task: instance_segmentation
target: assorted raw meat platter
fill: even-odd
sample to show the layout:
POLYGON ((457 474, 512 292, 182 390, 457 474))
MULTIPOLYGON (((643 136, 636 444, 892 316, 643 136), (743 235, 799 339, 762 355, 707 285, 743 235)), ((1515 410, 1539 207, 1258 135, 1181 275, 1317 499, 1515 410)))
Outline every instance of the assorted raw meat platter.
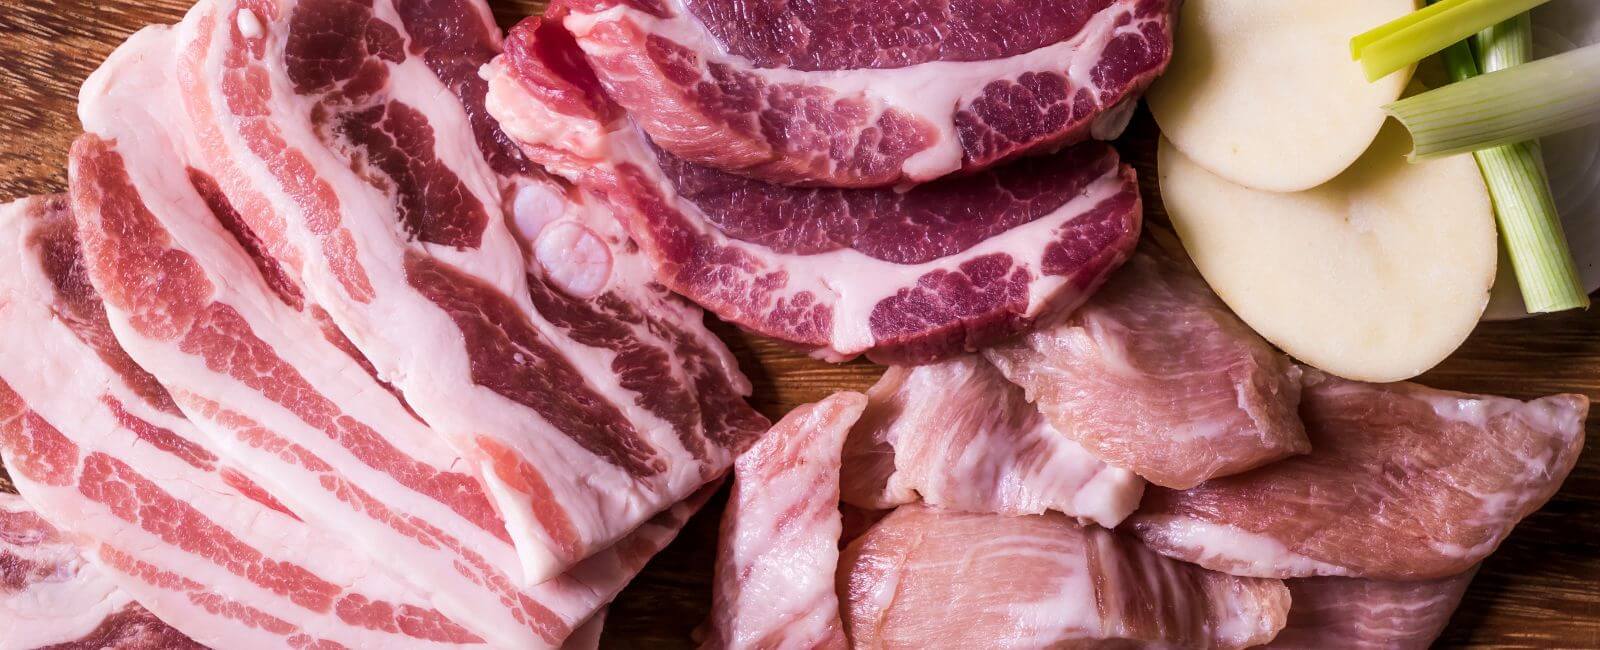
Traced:
POLYGON ((498 20, 485 0, 198 0, 180 17, 133 32, 80 84, 64 193, 14 197, 0 209, 0 460, 17 494, 0 492, 0 649, 65 648, 897 648, 1429 648, 1443 633, 1483 564, 1579 467, 1590 400, 1574 392, 1516 398, 1441 390, 1414 379, 1449 356, 1480 321, 1588 307, 1585 234, 1591 231, 1571 157, 1600 156, 1600 12, 1546 2, 1239 0, 562 0, 498 20), (697 551, 706 617, 645 641, 614 633, 639 607, 612 607, 665 548, 697 551), (754 408, 755 391, 784 384, 741 348, 761 339, 876 382, 818 386, 817 400, 787 410, 754 408))

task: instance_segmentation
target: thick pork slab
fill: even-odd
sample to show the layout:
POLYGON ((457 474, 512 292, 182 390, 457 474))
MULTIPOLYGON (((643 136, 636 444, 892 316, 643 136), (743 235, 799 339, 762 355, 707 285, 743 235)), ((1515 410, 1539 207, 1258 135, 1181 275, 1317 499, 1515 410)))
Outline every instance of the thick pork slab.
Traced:
POLYGON ((1139 93, 1165 68, 1171 52, 1175 4, 1168 0, 1006 0, 1002 2, 906 0, 883 2, 835 0, 791 4, 713 0, 566 0, 558 6, 571 12, 563 19, 605 89, 665 151, 694 163, 786 184, 862 187, 926 181, 960 170, 980 170, 1021 155, 1048 151, 1090 138, 1109 139, 1121 133, 1139 93))
POLYGON ((1059 431, 1113 465, 1129 469, 1157 485, 1185 490, 1213 477, 1234 474, 1312 450, 1296 410, 1300 397, 1300 369, 1230 312, 1183 256, 1181 245, 1167 231, 1150 228, 1135 255, 1065 323, 986 350, 984 355, 1020 386, 1059 431))
POLYGON ((902 506, 846 548, 840 561, 839 588, 852 647, 1033 648, 1087 645, 1240 648, 1266 643, 1283 627, 1290 605, 1290 593, 1279 580, 1235 577, 1164 558, 1127 536, 1092 526, 1080 526, 1057 514, 1020 517, 954 513, 918 505, 902 506))
POLYGON ((1539 508, 1555 493, 1576 462, 1583 442, 1588 400, 1580 395, 1557 395, 1526 402, 1506 398, 1455 393, 1407 383, 1377 385, 1343 380, 1313 372, 1308 376, 1300 408, 1314 451, 1243 474, 1216 479, 1186 491, 1152 490, 1130 522, 1141 539, 1163 554, 1234 574, 1272 577, 1347 576, 1391 580, 1422 580, 1463 574, 1491 553, 1521 519, 1539 508))
POLYGON ((1127 255, 1137 239, 1141 212, 1133 174, 1107 145, 1090 143, 969 177, 941 181, 902 192, 891 190, 798 189, 744 178, 691 163, 655 147, 599 86, 570 36, 553 18, 530 19, 515 29, 506 54, 489 66, 488 108, 530 157, 605 199, 654 265, 661 282, 726 319, 758 333, 794 343, 825 359, 841 360, 864 353, 884 363, 918 363, 976 349, 1078 306, 1127 255))
POLYGON ((1445 629, 1475 574, 1474 570, 1457 576, 1421 581, 1405 582, 1333 577, 1304 578, 1287 580, 1293 603, 1286 627, 1268 647, 1277 650, 1427 650, 1445 629))
POLYGON ((800 649, 847 648, 834 587, 842 524, 839 508, 840 456, 846 435, 866 405, 867 398, 859 393, 841 393, 791 411, 735 463, 735 482, 720 534, 712 616, 704 648, 791 648, 800 649))
POLYGON ((867 394, 871 402, 846 443, 844 501, 861 508, 886 509, 918 501, 946 509, 1010 515, 1041 514, 1050 510, 1112 528, 1137 508, 1145 482, 1127 470, 1111 467, 1051 426, 1018 388, 978 355, 967 355, 915 368, 892 366, 867 394))

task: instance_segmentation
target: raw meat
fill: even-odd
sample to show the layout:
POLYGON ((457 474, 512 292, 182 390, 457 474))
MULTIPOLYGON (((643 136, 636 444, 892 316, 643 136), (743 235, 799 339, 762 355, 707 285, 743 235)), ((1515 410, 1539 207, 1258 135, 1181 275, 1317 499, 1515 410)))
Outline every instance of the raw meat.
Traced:
POLYGON ((1336 577, 1305 578, 1286 580, 1293 601, 1287 625, 1268 648, 1279 650, 1427 650, 1444 630, 1475 574, 1474 570, 1457 576, 1414 582, 1402 582, 1336 577))
POLYGON ((188 650, 202 647, 156 618, 114 585, 103 573, 83 559, 76 548, 17 495, 0 493, 0 650, 30 650, 34 648, 145 650, 188 650))
POLYGON ((1543 505, 1571 471, 1582 447, 1589 400, 1579 395, 1555 395, 1531 401, 1448 392, 1409 383, 1376 385, 1344 380, 1309 371, 1300 410, 1315 451, 1239 475, 1215 479, 1186 491, 1151 489, 1129 523, 1146 543, 1163 554, 1229 573, 1264 577, 1345 576, 1392 580, 1423 580, 1461 574, 1492 553, 1517 522, 1543 505))
MULTIPOLYGON (((262 252, 270 247, 216 188, 218 174, 194 153, 205 133, 186 124, 171 77, 175 33, 154 27, 132 37, 86 84, 79 107, 88 132, 73 148, 71 176, 75 213, 91 279, 104 298, 112 329, 131 358, 157 378, 220 454, 311 526, 333 531, 420 588, 440 611, 495 646, 554 647, 615 595, 652 555, 670 540, 707 495, 704 491, 664 511, 557 578, 533 586, 518 570, 519 556, 489 498, 460 456, 395 397, 278 261, 262 252)), ((204 3, 189 18, 206 15, 204 3)))
POLYGON ((1165 230, 1149 228, 1138 250, 1104 287, 1062 324, 988 349, 984 355, 1026 392, 1059 430, 1114 466, 1128 468, 1156 485, 1185 490, 1213 477, 1239 473, 1311 449, 1296 410, 1300 397, 1300 369, 1230 312, 1189 263, 1175 237, 1165 230))
POLYGON ((307 525, 216 452, 180 413, 172 398, 118 346, 99 299, 90 285, 64 198, 54 197, 13 203, 0 218, 0 330, 10 335, 0 338, 0 445, 16 482, 40 508, 40 515, 76 540, 109 581, 198 642, 217 647, 276 647, 329 643, 351 647, 397 645, 450 648, 482 641, 432 607, 426 598, 331 535, 307 525))
POLYGON ((1050 426, 1021 392, 980 356, 966 355, 939 363, 912 368, 892 366, 868 392, 870 404, 846 442, 844 500, 867 509, 885 509, 920 500, 947 509, 1015 515, 1040 514, 1052 510, 1109 527, 1116 525, 1137 508, 1145 483, 1129 471, 1111 467, 1050 426))
POLYGON ((482 0, 303 0, 269 3, 258 0, 213 0, 198 7, 183 23, 178 74, 186 117, 197 131, 198 151, 265 251, 370 361, 378 376, 394 383, 417 414, 462 453, 468 470, 486 485, 520 555, 525 581, 541 582, 609 544, 726 471, 734 456, 768 425, 741 400, 749 388, 728 351, 703 328, 700 311, 667 295, 659 285, 636 285, 630 245, 605 213, 572 203, 580 195, 543 177, 505 141, 482 108, 485 82, 474 74, 499 49, 499 35, 482 0))
POLYGON ((599 88, 568 33, 552 20, 530 19, 516 28, 504 54, 489 66, 488 109, 531 158, 605 199, 654 265, 661 282, 735 324, 792 343, 832 361, 864 354, 883 363, 919 363, 990 344, 1076 307, 1125 258, 1137 240, 1141 211, 1134 175, 1106 144, 1086 143, 1047 157, 1026 159, 989 172, 931 183, 901 193, 891 189, 797 189, 749 179, 692 164, 654 147, 599 88))
POLYGON ((606 90, 663 149, 689 161, 777 182, 856 187, 927 181, 958 170, 975 171, 1018 156, 1051 150, 1089 138, 1111 139, 1123 131, 1139 94, 1165 67, 1171 55, 1175 0, 895 0, 888 2, 841 0, 789 3, 724 0, 560 0, 558 11, 569 11, 564 20, 606 90))
POLYGON ((735 463, 735 482, 721 527, 709 634, 702 648, 757 649, 793 648, 797 650, 847 647, 834 586, 842 524, 839 508, 840 455, 846 435, 867 404, 866 395, 844 392, 791 411, 735 463))
POLYGON ((1095 526, 1082 527, 1059 515, 1015 517, 944 512, 917 504, 899 508, 843 551, 839 581, 847 629, 854 648, 932 647, 947 648, 1023 648, 1113 646, 1241 648, 1268 642, 1284 624, 1290 605, 1290 593, 1279 580, 1234 577, 1160 557, 1130 538, 1095 526))
POLYGON ((561 646, 562 650, 598 650, 600 646, 600 640, 602 635, 608 607, 602 607, 585 623, 575 631, 561 646))

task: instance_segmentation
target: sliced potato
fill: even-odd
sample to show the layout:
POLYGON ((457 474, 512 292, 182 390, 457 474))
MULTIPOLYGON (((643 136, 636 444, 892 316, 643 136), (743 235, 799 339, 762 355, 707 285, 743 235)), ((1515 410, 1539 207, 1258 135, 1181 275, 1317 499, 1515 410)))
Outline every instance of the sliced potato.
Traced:
POLYGON ((1334 178, 1361 156, 1386 119, 1381 106, 1398 98, 1407 85, 1409 69, 1370 84, 1348 50, 1351 37, 1416 9, 1415 0, 1188 0, 1182 5, 1172 64, 1147 94, 1149 105, 1164 134, 1184 155, 1216 174, 1246 187, 1279 192, 1304 191, 1334 178))
POLYGON ((1490 197, 1472 156, 1462 155, 1413 164, 1405 161, 1412 144, 1403 128, 1393 123, 1383 128, 1369 151, 1339 177, 1314 189, 1296 193, 1263 192, 1237 185, 1204 169, 1163 139, 1158 154, 1160 185, 1165 206, 1183 242, 1205 278, 1228 305, 1259 333, 1294 357, 1338 376, 1365 381, 1395 381, 1418 375, 1441 361, 1467 337, 1485 309, 1497 267, 1497 240, 1490 197))

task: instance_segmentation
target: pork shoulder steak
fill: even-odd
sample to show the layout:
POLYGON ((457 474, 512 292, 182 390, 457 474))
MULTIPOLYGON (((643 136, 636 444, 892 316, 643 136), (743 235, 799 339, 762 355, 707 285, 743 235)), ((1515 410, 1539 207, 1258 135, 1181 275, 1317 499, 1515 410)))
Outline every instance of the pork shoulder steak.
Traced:
POLYGON ((1121 133, 1139 93, 1165 68, 1171 53, 1175 0, 823 0, 801 3, 724 0, 563 0, 564 21, 607 91, 662 148, 685 160, 778 183, 857 187, 926 181, 960 170, 975 171, 1018 156, 1047 151, 1089 138, 1108 139, 1121 133))
POLYGON ((488 110, 531 158, 605 199, 656 268, 659 281, 728 320, 756 332, 796 344, 832 361, 864 354, 879 362, 915 364, 982 347, 1077 306, 1123 261, 1136 242, 1142 213, 1133 171, 1104 143, 1083 143, 1050 156, 1024 159, 983 173, 939 180, 902 192, 889 189, 794 188, 730 174, 684 160, 655 145, 601 87, 572 38, 554 16, 522 22, 505 45, 508 52, 489 66, 488 110))

